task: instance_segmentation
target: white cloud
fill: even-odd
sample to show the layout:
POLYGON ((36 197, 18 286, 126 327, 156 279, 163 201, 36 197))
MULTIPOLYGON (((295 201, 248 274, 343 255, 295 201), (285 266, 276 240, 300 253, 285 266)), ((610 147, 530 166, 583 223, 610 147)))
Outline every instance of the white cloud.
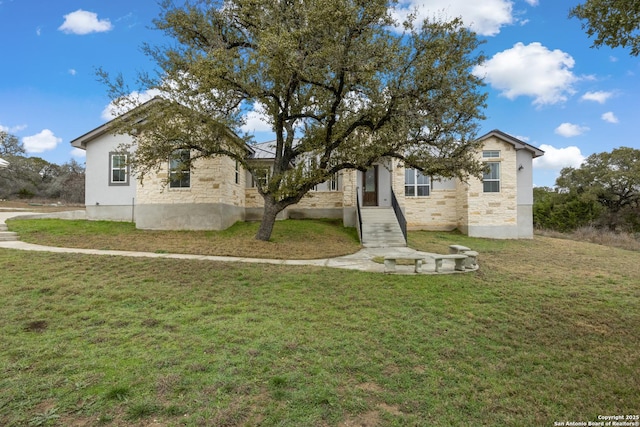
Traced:
POLYGON ((533 164, 535 168, 539 169, 554 170, 558 171, 565 167, 573 167, 578 169, 586 157, 582 154, 579 148, 575 146, 571 146, 563 148, 556 148, 550 145, 543 144, 538 147, 545 152, 544 156, 534 159, 533 164))
POLYGON ((572 137, 578 136, 590 130, 589 128, 566 122, 560 125, 553 131, 557 134, 567 138, 572 137))
POLYGON ((528 96, 534 98, 533 104, 539 106, 560 103, 566 101, 568 95, 575 93, 572 85, 578 80, 571 70, 575 64, 574 59, 568 54, 560 50, 550 50, 540 43, 536 42, 526 45, 519 42, 511 48, 496 54, 484 64, 474 67, 473 74, 483 79, 494 88, 500 91, 501 95, 513 100, 520 96, 528 96))
POLYGON ((68 34, 86 35, 95 32, 103 32, 110 31, 113 27, 111 23, 108 19, 99 20, 96 13, 85 11, 80 9, 64 16, 65 22, 57 29, 68 34))
POLYGON ((612 123, 614 124, 619 123, 619 119, 617 118, 613 112, 607 112, 603 114, 602 113, 601 119, 607 122, 612 123))
POLYGON ((527 4, 528 3, 531 6, 538 6, 539 2, 539 0, 525 0, 527 4))
POLYGON ((27 125, 19 125, 11 127, 5 126, 4 127, 1 123, 0 126, 0 131, 2 131, 6 132, 10 134, 14 134, 23 130, 27 128, 27 125))
POLYGON ((597 91, 595 92, 586 92, 581 98, 581 100, 599 102, 597 103, 604 104, 612 95, 613 97, 613 92, 597 91))
POLYGON ((41 36, 41 27, 37 27, 36 31, 36 35, 39 36, 41 36))
POLYGON ((74 148, 70 151, 70 155, 75 158, 79 158, 81 159, 86 158, 86 151, 79 148, 74 148))
MULTIPOLYGON (((513 2, 509 0, 487 0, 470 2, 469 0, 400 0, 394 11, 394 17, 401 22, 411 13, 417 13, 417 22, 421 22, 426 18, 439 17, 443 15, 448 19, 455 17, 461 17, 466 25, 479 34, 485 36, 494 36, 498 34, 502 26, 511 25, 518 21, 513 14, 513 2)), ((527 0, 530 2, 535 0, 527 0)))
POLYGON ((265 110, 264 105, 259 103, 255 103, 253 109, 246 114, 245 119, 245 124, 241 128, 242 131, 246 133, 266 132, 270 132, 273 130, 268 117, 265 110))
POLYGON ((68 70, 68 73, 73 76, 75 76, 77 73, 78 72, 74 69, 72 68, 68 70))
POLYGON ((45 129, 36 135, 25 137, 22 140, 24 147, 27 153, 40 153, 51 150, 55 149, 58 144, 63 140, 55 136, 52 131, 48 129, 45 129))

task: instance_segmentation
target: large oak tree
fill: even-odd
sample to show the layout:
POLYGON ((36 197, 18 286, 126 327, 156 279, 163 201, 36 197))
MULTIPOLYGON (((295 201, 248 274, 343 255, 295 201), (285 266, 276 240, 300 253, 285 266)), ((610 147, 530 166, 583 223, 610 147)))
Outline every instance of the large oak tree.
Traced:
MULTIPOLYGON (((230 156, 255 176, 261 173, 245 147, 253 138, 240 130, 250 109, 261 107, 275 135, 275 157, 270 176, 258 189, 264 200, 264 215, 256 238, 268 241, 278 212, 297 202, 316 185, 329 179, 334 173, 347 168, 364 170, 383 157, 395 158, 430 175, 465 178, 481 175, 482 165, 475 159, 477 125, 487 96, 479 90, 483 83, 470 71, 484 59, 477 51, 479 39, 458 20, 397 23, 392 19, 394 0, 201 0, 175 6, 173 1, 165 1, 155 27, 168 35, 174 43, 162 46, 144 46, 144 50, 158 65, 157 75, 142 76, 143 89, 157 89, 165 101, 151 103, 115 122, 119 132, 132 133, 136 150, 131 162, 141 177, 157 169, 175 149, 191 149, 191 160, 216 156, 230 156)), ((102 71, 116 105, 131 106, 133 92, 120 77, 112 79, 102 71)))
POLYGON ((578 18, 583 21, 583 27, 589 37, 594 37, 593 47, 599 47, 606 45, 612 48, 619 47, 629 47, 633 56, 638 56, 640 52, 640 2, 636 0, 587 0, 586 2, 571 9, 569 16, 578 18))

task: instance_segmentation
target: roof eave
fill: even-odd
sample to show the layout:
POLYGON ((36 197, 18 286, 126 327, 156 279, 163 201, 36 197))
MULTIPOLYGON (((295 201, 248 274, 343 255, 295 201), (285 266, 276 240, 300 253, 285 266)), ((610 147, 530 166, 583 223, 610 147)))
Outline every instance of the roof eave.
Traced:
POLYGON ((479 142, 480 141, 487 139, 491 137, 496 137, 510 143, 514 146, 516 150, 521 150, 523 149, 532 153, 532 157, 536 158, 544 155, 544 151, 532 145, 518 139, 506 133, 496 129, 495 129, 478 138, 479 142))
POLYGON ((153 98, 136 107, 130 111, 103 124, 79 137, 71 141, 70 143, 73 147, 82 149, 86 150, 87 143, 109 132, 109 131, 113 124, 118 118, 125 117, 135 110, 146 107, 151 104, 163 100, 163 98, 157 96, 153 98))

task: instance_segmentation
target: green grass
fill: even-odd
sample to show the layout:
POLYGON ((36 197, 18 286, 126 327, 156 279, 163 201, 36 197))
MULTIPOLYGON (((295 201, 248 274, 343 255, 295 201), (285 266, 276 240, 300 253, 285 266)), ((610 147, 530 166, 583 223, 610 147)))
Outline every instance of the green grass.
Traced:
POLYGON ((598 415, 637 414, 640 409, 640 282, 640 257, 638 253, 596 245, 544 237, 529 241, 500 241, 470 238, 454 233, 410 233, 410 245, 426 251, 445 252, 449 243, 460 243, 479 251, 480 270, 473 274, 408 276, 378 274, 320 268, 34 253, 0 249, 0 295, 4 296, 0 319, 0 426, 57 425, 129 426, 152 425, 174 426, 303 426, 390 425, 444 426, 459 425, 552 425, 556 421, 596 421, 598 415))
POLYGON ((65 247, 139 251, 161 253, 175 253, 285 259, 314 259, 340 256, 356 252, 360 248, 356 229, 343 227, 340 220, 286 220, 277 222, 269 242, 256 241, 255 237, 259 224, 255 222, 239 222, 224 231, 160 231, 138 230, 133 223, 121 222, 49 219, 21 220, 7 220, 9 229, 18 233, 22 241, 44 245, 65 247))

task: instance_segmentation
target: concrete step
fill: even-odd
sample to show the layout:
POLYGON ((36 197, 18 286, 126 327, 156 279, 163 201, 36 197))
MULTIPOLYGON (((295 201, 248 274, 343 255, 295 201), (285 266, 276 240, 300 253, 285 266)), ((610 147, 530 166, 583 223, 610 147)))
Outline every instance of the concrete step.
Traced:
POLYGON ((394 212, 392 208, 388 207, 378 207, 374 208, 361 208, 362 232, 363 247, 406 247, 406 243, 405 239, 394 212))
POLYGON ((0 223, 0 231, 7 231, 8 229, 7 225, 4 223, 0 223))
POLYGON ((4 231, 0 231, 0 241, 17 241, 18 239, 18 234, 15 232, 4 231))

